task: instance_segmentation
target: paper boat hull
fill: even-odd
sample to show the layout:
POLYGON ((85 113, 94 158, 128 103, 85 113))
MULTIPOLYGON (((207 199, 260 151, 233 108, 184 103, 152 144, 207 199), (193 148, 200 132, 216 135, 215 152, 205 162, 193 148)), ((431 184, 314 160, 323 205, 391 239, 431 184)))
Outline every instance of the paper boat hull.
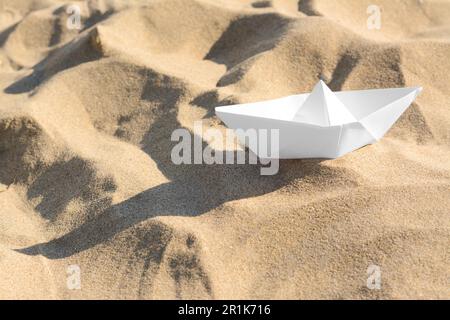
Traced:
POLYGON ((346 102, 358 117, 358 121, 335 126, 324 127, 289 120, 294 111, 293 104, 299 105, 307 98, 308 94, 298 95, 257 103, 220 107, 216 108, 216 114, 229 128, 234 129, 241 143, 245 144, 245 135, 238 132, 253 129, 279 130, 279 151, 276 157, 266 152, 262 152, 255 146, 247 145, 251 151, 261 158, 295 159, 300 158, 325 158, 330 159, 339 157, 345 154, 377 141, 386 133, 415 99, 421 88, 400 88, 398 89, 386 89, 340 92, 336 93, 339 98, 346 102), (368 96, 379 96, 384 96, 381 101, 384 105, 377 106, 371 101, 365 107, 364 102, 368 96))

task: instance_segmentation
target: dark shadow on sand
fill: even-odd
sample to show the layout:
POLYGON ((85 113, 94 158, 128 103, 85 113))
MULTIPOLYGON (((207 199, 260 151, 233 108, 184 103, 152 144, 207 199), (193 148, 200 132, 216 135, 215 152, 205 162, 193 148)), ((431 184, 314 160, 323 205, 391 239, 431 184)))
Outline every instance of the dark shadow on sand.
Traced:
POLYGON ((96 34, 96 30, 94 29, 80 38, 72 41, 62 46, 51 51, 49 55, 32 68, 32 73, 17 81, 4 89, 4 92, 10 94, 19 94, 29 92, 31 91, 52 76, 57 73, 84 63, 100 59, 102 55, 101 49, 95 46, 94 42, 96 34))

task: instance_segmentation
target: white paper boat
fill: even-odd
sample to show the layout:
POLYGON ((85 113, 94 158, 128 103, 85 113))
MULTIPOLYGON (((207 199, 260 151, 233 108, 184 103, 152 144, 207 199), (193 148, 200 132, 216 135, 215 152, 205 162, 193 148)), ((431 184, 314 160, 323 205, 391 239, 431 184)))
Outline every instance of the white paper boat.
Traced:
MULTIPOLYGON (((229 128, 246 130, 251 129, 279 129, 279 154, 277 158, 284 159, 307 158, 336 158, 366 145, 372 144, 381 139, 402 114, 410 105, 421 91, 422 87, 381 89, 369 90, 332 92, 323 81, 319 81, 311 93, 290 96, 278 99, 260 102, 219 107, 215 108, 216 114, 229 128)), ((261 158, 271 158, 259 153, 249 144, 250 150, 261 158)), ((244 143, 245 139, 238 134, 238 138, 244 143)))

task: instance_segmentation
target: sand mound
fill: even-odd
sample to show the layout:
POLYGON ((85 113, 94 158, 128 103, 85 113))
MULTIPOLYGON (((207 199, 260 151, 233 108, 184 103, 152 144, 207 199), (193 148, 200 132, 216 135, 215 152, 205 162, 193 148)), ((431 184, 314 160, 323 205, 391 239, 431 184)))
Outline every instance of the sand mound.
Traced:
POLYGON ((0 208, 0 269, 9 276, 0 279, 0 298, 264 298, 449 298, 449 248, 450 116, 449 105, 450 1, 378 1, 382 16, 381 30, 369 30, 366 25, 370 1, 222 0, 87 1, 64 4, 56 0, 0 1, 0 208), (423 85, 423 93, 382 141, 332 161, 308 160, 282 161, 279 175, 262 177, 257 165, 176 165, 170 160, 172 131, 178 128, 193 130, 194 120, 204 120, 206 127, 224 128, 214 115, 214 106, 274 98, 311 90, 320 77, 334 90, 412 86, 423 85), (369 290, 366 285, 368 266, 377 264, 382 270, 382 290, 369 290), (81 291, 67 288, 67 273, 74 264, 81 270, 81 291), (67 29, 68 6, 80 5, 80 29, 67 29))

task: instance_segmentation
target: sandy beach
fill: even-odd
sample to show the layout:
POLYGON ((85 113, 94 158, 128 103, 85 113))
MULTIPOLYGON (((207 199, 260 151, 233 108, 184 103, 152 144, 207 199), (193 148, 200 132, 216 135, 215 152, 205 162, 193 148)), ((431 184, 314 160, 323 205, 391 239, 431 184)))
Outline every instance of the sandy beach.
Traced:
POLYGON ((450 0, 268 0, 179 0, 115 1, 0 0, 0 299, 450 299, 450 0), (423 86, 423 91, 382 140, 334 160, 312 159, 281 160, 278 175, 261 176, 259 165, 198 164, 178 165, 171 160, 171 132, 182 127, 192 132, 195 121, 202 121, 204 127, 225 131, 225 125, 215 116, 214 107, 259 101, 310 92, 320 78, 334 91, 423 86), (380 279, 378 288, 368 285, 375 269, 380 279))

